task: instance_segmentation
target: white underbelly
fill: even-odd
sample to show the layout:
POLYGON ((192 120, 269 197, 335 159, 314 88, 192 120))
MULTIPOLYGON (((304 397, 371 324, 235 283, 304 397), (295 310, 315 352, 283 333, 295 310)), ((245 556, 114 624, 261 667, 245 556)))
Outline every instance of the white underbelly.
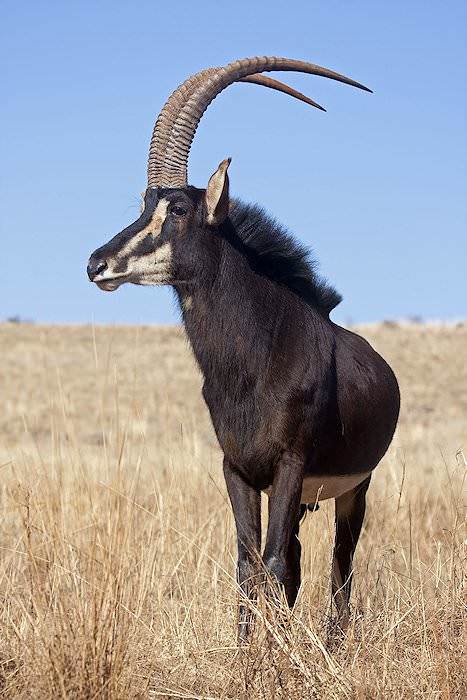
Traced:
MULTIPOLYGON (((363 481, 372 472, 368 472, 351 475, 342 476, 306 476, 303 482, 301 503, 314 503, 331 498, 335 498, 349 491, 363 481)), ((272 488, 271 486, 264 492, 270 495, 272 488)))

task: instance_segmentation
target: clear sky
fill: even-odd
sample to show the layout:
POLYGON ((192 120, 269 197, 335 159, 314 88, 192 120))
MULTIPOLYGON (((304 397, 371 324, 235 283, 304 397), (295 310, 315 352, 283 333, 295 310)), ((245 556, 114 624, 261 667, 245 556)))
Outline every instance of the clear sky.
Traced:
POLYGON ((147 149, 153 122, 169 93, 191 73, 241 57, 272 54, 309 60, 344 73, 373 88, 373 96, 315 76, 277 74, 328 108, 326 115, 282 95, 251 85, 233 85, 212 104, 198 129, 190 159, 190 183, 203 187, 220 160, 231 155, 231 190, 245 200, 260 202, 315 252, 322 272, 345 297, 333 316, 338 321, 368 321, 419 315, 425 318, 451 319, 467 316, 467 256, 466 91, 467 4, 465 0, 384 2, 350 0, 313 2, 234 1, 162 2, 3 0, 0 6, 0 69, 2 74, 0 215, 3 271, 0 277, 0 320, 13 315, 46 322, 170 322, 178 319, 169 290, 125 286, 113 295, 101 292, 86 280, 87 255, 138 216, 139 194, 145 187, 147 149))

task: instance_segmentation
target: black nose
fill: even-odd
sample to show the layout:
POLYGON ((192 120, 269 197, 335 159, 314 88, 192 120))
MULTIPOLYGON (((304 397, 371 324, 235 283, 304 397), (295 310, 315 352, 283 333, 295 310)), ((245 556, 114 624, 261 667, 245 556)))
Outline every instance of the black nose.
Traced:
POLYGON ((107 261, 91 256, 88 263, 87 269, 87 273, 90 281, 93 281, 96 277, 107 269, 107 261))

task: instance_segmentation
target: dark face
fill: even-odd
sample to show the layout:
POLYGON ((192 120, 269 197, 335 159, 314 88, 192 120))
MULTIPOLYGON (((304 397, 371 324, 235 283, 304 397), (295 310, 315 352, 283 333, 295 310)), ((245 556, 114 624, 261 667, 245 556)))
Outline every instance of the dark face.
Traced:
POLYGON ((227 172, 231 159, 225 159, 209 180, 206 191, 189 186, 182 188, 148 188, 145 195, 143 212, 138 219, 91 255, 87 269, 89 279, 105 291, 114 291, 122 284, 127 282, 140 285, 173 285, 193 282, 205 267, 206 258, 212 259, 213 232, 228 217, 229 203, 229 183, 227 172))
POLYGON ((189 187, 182 189, 148 188, 144 200, 144 208, 139 218, 91 255, 87 269, 89 279, 106 291, 114 291, 122 284, 127 282, 140 285, 162 285, 188 281, 195 274, 196 260, 193 249, 199 220, 203 191, 189 187))

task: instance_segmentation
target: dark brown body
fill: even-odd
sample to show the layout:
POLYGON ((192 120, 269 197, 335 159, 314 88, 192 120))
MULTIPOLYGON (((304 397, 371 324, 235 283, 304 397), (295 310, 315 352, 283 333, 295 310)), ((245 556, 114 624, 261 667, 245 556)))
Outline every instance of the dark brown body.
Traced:
MULTIPOLYGON (((272 348, 268 367, 254 381, 248 370, 248 354, 251 350, 239 331, 234 341, 235 360, 229 361, 227 382, 216 370, 211 374, 196 351, 196 339, 193 345, 205 377, 203 396, 209 408, 218 440, 226 458, 233 463, 251 485, 263 490, 272 484, 275 465, 285 449, 292 449, 304 462, 304 475, 345 475, 370 471, 376 467, 391 441, 398 417, 399 397, 394 374, 382 357, 361 337, 325 319, 310 313, 308 331, 302 339, 308 347, 302 346, 287 327, 288 319, 283 322, 275 317, 276 347, 272 348), (329 352, 326 357, 316 353, 318 338, 322 349, 324 339, 329 352), (280 348, 281 342, 291 342, 292 348, 280 348), (243 375, 243 381, 231 381, 243 375)), ((213 327, 211 336, 216 346, 219 342, 218 329, 213 327)), ((185 322, 189 338, 191 323, 185 322)), ((256 335, 252 342, 259 342, 256 335)))
MULTIPOLYGON (((272 261, 259 260, 239 243, 245 238, 234 217, 204 242, 211 270, 207 283, 178 286, 185 328, 204 377, 203 392, 224 457, 224 471, 236 518, 239 537, 239 580, 247 595, 252 595, 252 578, 260 542, 260 492, 267 489, 270 496, 270 515, 264 565, 285 587, 290 605, 294 603, 300 582, 300 545, 297 538, 299 518, 303 511, 302 481, 309 476, 322 477, 324 485, 329 477, 363 474, 360 484, 336 498, 336 537, 333 590, 341 626, 348 622, 352 559, 365 511, 365 493, 371 477, 365 475, 376 467, 391 441, 399 413, 399 390, 394 374, 382 357, 362 338, 330 321, 326 307, 334 291, 325 286, 313 288, 311 276, 304 291, 300 286, 300 275, 281 280, 271 278, 272 261)), ((244 630, 249 626, 246 609, 242 610, 244 630)), ((274 230, 267 230, 268 240, 274 239, 274 230)))

